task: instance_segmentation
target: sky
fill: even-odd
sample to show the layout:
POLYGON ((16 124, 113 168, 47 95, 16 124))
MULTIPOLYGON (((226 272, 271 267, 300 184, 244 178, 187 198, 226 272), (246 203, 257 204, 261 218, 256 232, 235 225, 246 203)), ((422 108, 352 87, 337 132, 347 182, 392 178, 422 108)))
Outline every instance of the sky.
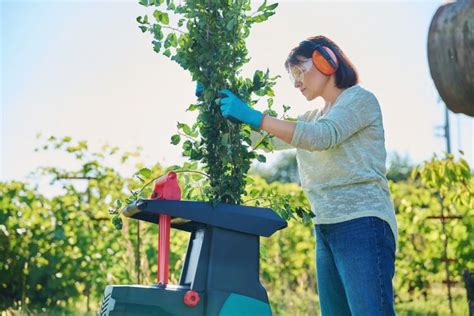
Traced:
MULTIPOLYGON (((140 31, 135 17, 151 12, 136 1, 49 1, 1 0, 0 137, 0 181, 22 180, 38 166, 50 165, 67 167, 67 163, 60 154, 37 153, 33 151, 41 142, 35 137, 38 133, 60 137, 70 136, 78 140, 87 140, 93 149, 107 143, 129 151, 142 146, 145 163, 152 164, 158 162, 165 166, 186 161, 181 155, 181 147, 170 144, 170 137, 177 132, 177 121, 193 124, 198 112, 186 112, 187 107, 195 101, 194 86, 190 75, 171 60, 152 51, 151 35, 140 31)), ((251 60, 242 70, 242 75, 251 76, 255 70, 269 68, 272 74, 282 76, 275 87, 274 108, 281 113, 283 104, 292 106, 289 115, 294 117, 308 110, 322 105, 322 99, 308 102, 291 84, 283 65, 290 50, 302 40, 313 35, 325 35, 335 41, 354 63, 360 74, 361 85, 376 94, 382 109, 388 155, 396 152, 418 163, 446 150, 445 138, 437 137, 436 128, 444 124, 444 108, 430 76, 426 49, 429 24, 434 13, 443 1, 281 1, 276 14, 266 22, 254 26, 247 43, 251 60)), ((473 120, 465 115, 450 113, 452 151, 462 149, 468 162, 473 166, 473 120)), ((267 164, 275 163, 279 154, 267 154, 267 164)), ((262 110, 267 106, 263 102, 255 107, 262 110)))

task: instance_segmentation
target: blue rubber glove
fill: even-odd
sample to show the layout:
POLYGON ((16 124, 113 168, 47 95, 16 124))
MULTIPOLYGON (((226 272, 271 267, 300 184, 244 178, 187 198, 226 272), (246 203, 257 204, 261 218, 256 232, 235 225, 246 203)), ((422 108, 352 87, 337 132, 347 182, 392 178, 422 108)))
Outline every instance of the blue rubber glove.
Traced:
MULTIPOLYGON (((202 96, 204 90, 204 86, 201 83, 197 82, 196 85, 195 94, 198 99, 202 96)), ((240 121, 233 118, 229 118, 230 121, 237 124, 241 123, 240 121)), ((222 94, 221 96, 223 96, 222 94)))
POLYGON ((251 108, 243 101, 234 94, 229 90, 226 89, 218 91, 221 96, 220 102, 220 107, 222 115, 226 118, 232 119, 233 118, 250 125, 255 128, 259 129, 263 119, 263 114, 259 111, 255 110, 251 108))
POLYGON ((198 82, 196 84, 195 95, 196 97, 200 97, 202 94, 204 90, 204 88, 202 84, 198 82))

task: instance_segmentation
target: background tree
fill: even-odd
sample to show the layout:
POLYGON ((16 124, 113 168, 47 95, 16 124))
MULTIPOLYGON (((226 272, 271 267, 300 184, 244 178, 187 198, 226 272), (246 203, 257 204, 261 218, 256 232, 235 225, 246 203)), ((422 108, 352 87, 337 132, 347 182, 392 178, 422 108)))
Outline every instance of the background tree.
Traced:
POLYGON ((295 151, 286 151, 279 154, 277 160, 270 165, 259 164, 254 167, 250 168, 250 173, 261 176, 263 178, 269 183, 277 181, 283 183, 292 183, 301 184, 299 176, 295 151))
MULTIPOLYGON (((157 270, 156 255, 157 226, 124 218, 122 231, 114 230, 108 218, 109 206, 114 199, 124 200, 132 192, 143 197, 149 196, 149 186, 140 192, 144 183, 151 180, 153 174, 162 174, 167 170, 157 165, 147 172, 138 153, 120 150, 116 147, 105 146, 98 152, 91 151, 85 141, 76 141, 65 138, 51 138, 42 149, 64 155, 65 160, 71 161, 74 168, 43 167, 35 174, 51 180, 51 184, 61 189, 51 197, 40 194, 37 187, 16 181, 0 183, 0 311, 20 310, 26 313, 85 315, 88 307, 92 315, 99 307, 105 284, 155 283, 157 270), (127 178, 118 172, 131 167, 143 171, 127 178)), ((448 257, 457 259, 449 264, 450 281, 460 281, 463 269, 473 269, 472 256, 474 245, 469 233, 474 230, 472 189, 474 183, 467 162, 450 157, 427 162, 418 168, 432 184, 424 183, 419 175, 406 181, 390 182, 390 189, 394 198, 399 229, 399 249, 396 262, 395 290, 397 314, 449 314, 446 295, 441 296, 438 288, 446 278, 446 266, 443 260, 446 236, 448 257), (445 217, 452 214, 463 218, 447 222, 444 233, 440 221, 428 218, 440 214, 441 207, 445 208, 445 217), (443 189, 443 205, 438 198, 440 183, 450 189, 443 189), (430 172, 436 172, 434 179, 430 172)), ((295 220, 289 221, 289 227, 262 240, 261 257, 261 280, 268 290, 273 312, 277 314, 317 315, 319 310, 316 290, 314 240, 311 221, 306 217, 306 224, 295 220)), ((268 183, 262 178, 256 175, 250 178, 245 188, 244 205, 279 208, 286 218, 304 218, 303 210, 310 209, 302 188, 294 183, 268 183), (287 205, 293 205, 293 211, 288 211, 287 205)), ((183 263, 188 237, 184 232, 172 231, 170 262, 170 282, 176 283, 183 263)), ((208 178, 198 173, 181 173, 179 178, 185 200, 202 200, 204 196, 197 184, 208 178)), ((464 288, 452 287, 453 315, 464 315, 468 314, 464 288)), ((186 163, 181 167, 192 169, 191 163, 186 163)))
POLYGON ((395 182, 404 181, 410 178, 413 168, 415 167, 408 156, 403 156, 400 154, 395 152, 389 155, 388 162, 387 175, 387 179, 395 182))

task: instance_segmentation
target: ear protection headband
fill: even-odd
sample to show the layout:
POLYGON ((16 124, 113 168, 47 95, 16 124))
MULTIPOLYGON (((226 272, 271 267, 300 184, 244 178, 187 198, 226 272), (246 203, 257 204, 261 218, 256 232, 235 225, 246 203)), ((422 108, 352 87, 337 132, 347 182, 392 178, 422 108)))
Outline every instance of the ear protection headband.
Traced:
POLYGON ((333 51, 329 48, 325 46, 320 45, 308 40, 302 41, 302 43, 310 45, 313 47, 313 51, 312 56, 313 65, 322 73, 329 76, 333 74, 337 71, 338 65, 338 61, 336 56, 333 51))

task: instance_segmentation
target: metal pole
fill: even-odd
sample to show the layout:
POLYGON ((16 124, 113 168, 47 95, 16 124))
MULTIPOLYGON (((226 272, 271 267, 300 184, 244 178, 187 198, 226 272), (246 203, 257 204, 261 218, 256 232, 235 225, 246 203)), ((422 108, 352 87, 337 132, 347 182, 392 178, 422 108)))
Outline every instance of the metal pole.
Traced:
POLYGON ((447 107, 445 105, 445 134, 447 145, 447 152, 450 153, 451 153, 451 149, 450 132, 449 115, 449 111, 447 107))

